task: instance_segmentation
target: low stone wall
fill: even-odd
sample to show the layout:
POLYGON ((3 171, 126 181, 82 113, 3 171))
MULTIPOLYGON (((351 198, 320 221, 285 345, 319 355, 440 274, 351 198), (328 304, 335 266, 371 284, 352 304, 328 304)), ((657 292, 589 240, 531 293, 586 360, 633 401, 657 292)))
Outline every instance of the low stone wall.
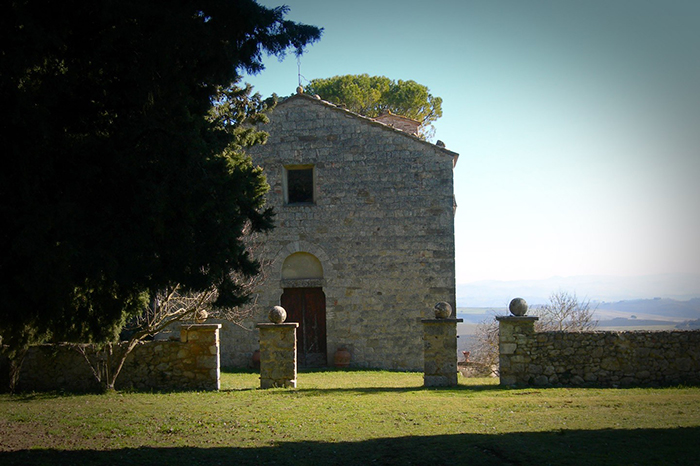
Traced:
MULTIPOLYGON (((127 358, 124 366, 116 381, 115 389, 158 390, 218 390, 220 386, 219 334, 220 325, 216 324, 182 326, 180 341, 151 341, 143 342, 136 346, 127 358)), ((82 355, 72 345, 61 344, 32 346, 27 352, 21 371, 17 389, 21 391, 49 391, 56 390, 79 391, 94 391, 100 388, 88 364, 82 355)), ((115 358, 124 349, 125 342, 114 347, 115 358)))
POLYGON ((611 387, 637 385, 648 386, 687 384, 700 384, 700 331, 643 331, 547 332, 533 332, 534 319, 526 317, 500 317, 499 345, 501 385, 553 385, 576 386, 607 386, 611 387))

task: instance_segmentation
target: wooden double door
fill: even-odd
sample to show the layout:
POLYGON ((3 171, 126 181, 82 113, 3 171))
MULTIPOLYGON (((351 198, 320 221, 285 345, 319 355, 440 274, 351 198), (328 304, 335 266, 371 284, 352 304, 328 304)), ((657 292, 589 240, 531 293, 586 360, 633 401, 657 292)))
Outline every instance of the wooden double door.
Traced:
POLYGON ((321 367, 327 365, 326 322, 326 299, 322 288, 285 288, 281 298, 281 305, 287 312, 287 322, 296 322, 300 324, 297 332, 297 352, 299 365, 309 367, 321 367))

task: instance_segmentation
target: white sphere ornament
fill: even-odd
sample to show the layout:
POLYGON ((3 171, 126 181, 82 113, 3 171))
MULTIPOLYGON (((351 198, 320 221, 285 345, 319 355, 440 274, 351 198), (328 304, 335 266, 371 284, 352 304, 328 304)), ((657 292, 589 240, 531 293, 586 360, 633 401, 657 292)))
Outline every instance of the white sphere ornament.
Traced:
POLYGON ((522 298, 514 298, 509 305, 509 309, 512 315, 517 316, 525 316, 528 310, 528 305, 526 301, 522 298))
POLYGON ((277 324, 283 323, 286 319, 287 315, 286 311, 283 307, 279 306, 274 306, 270 311, 268 315, 270 322, 277 324))
POLYGON ((195 311, 194 317, 195 323, 200 324, 204 323, 208 317, 208 313, 207 311, 203 309, 198 309, 200 310, 195 311))
POLYGON ((434 306, 435 317, 438 319, 444 319, 449 318, 452 313, 452 308, 450 304, 446 302, 439 302, 434 306))

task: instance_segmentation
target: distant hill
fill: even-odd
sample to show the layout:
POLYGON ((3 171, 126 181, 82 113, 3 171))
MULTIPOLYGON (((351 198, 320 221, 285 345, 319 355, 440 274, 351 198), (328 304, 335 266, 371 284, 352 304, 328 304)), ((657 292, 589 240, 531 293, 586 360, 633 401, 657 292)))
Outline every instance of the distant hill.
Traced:
POLYGON ((463 284, 458 284, 456 290, 458 307, 507 307, 510 300, 516 297, 522 297, 531 305, 546 303, 553 292, 564 291, 576 294, 579 298, 602 302, 610 302, 652 299, 656 297, 684 301, 700 297, 700 274, 663 274, 633 277, 595 276, 554 277, 542 280, 496 281, 482 281, 463 284))
POLYGON ((674 318, 681 318, 690 320, 700 318, 700 298, 696 298, 685 301, 680 301, 672 299, 667 299, 657 298, 655 299, 647 299, 629 300, 614 302, 604 302, 596 303, 597 307, 597 312, 600 314, 606 311, 613 311, 626 314, 628 318, 633 315, 637 318, 644 316, 654 316, 674 318))
POLYGON ((676 328, 677 326, 684 325, 689 321, 682 322, 650 319, 627 318, 618 317, 607 320, 598 320, 598 329, 616 328, 632 329, 630 328, 639 329, 657 329, 660 327, 664 327, 670 329, 676 328))

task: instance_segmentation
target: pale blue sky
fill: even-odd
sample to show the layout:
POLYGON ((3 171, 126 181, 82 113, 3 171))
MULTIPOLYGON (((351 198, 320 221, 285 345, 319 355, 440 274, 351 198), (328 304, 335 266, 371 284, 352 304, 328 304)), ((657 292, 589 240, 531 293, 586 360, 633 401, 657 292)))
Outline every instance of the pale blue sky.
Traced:
MULTIPOLYGON (((700 273, 700 1, 696 0, 456 0, 452 1, 372 0, 290 0, 285 3, 266 0, 258 2, 267 7, 289 5, 288 19, 326 28, 323 37, 301 58, 302 81, 339 75, 364 73, 420 82, 443 99, 443 116, 436 124, 436 137, 461 156, 455 171, 457 263, 457 283, 491 279, 515 280, 582 275, 642 275, 662 273, 700 273)), ((292 94, 297 84, 297 61, 291 54, 283 61, 267 58, 265 72, 245 78, 264 96, 292 94)))

